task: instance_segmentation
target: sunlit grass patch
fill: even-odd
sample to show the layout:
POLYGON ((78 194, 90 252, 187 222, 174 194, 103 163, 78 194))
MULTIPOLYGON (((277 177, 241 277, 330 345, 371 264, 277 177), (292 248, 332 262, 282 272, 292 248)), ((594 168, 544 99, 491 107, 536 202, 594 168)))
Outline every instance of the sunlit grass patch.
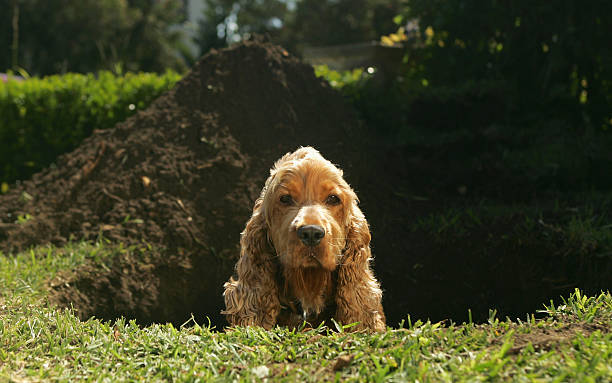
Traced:
POLYGON ((74 268, 84 263, 86 259, 95 259, 101 250, 102 245, 93 245, 82 241, 82 243, 72 244, 59 248, 50 245, 39 247, 14 255, 5 255, 0 252, 0 287, 0 297, 15 296, 39 296, 44 293, 43 284, 60 271, 74 268))
POLYGON ((106 322, 95 318, 84 321, 78 319, 72 310, 58 309, 48 304, 45 298, 46 282, 61 270, 76 268, 86 262, 95 262, 103 267, 107 260, 127 249, 106 244, 79 243, 60 248, 42 247, 14 255, 0 255, 0 380, 17 381, 87 380, 106 381, 234 381, 417 381, 609 381, 612 377, 612 296, 607 293, 587 297, 577 289, 571 296, 542 307, 543 320, 532 315, 520 320, 499 319, 492 310, 486 324, 412 321, 408 315, 398 328, 374 334, 332 330, 324 327, 295 329, 275 328, 270 331, 252 327, 247 328, 215 329, 193 318, 180 327, 169 324, 155 324, 144 327, 124 318, 106 322))
POLYGON ((136 246, 125 246, 121 244, 111 244, 102 239, 94 243, 85 242, 71 243, 63 247, 56 247, 51 245, 41 246, 13 255, 5 255, 0 252, 0 293, 0 297, 15 296, 30 296, 39 298, 46 295, 45 284, 61 271, 66 272, 77 268, 87 262, 94 264, 101 268, 105 268, 114 257, 128 253, 132 253, 142 257, 146 257, 146 245, 136 246))

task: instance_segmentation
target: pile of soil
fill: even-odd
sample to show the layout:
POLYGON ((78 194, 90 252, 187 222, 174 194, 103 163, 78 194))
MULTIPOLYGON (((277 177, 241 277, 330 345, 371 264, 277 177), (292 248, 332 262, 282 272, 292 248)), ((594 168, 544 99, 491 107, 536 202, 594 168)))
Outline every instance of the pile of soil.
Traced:
POLYGON ((355 134, 360 125, 353 112, 327 83, 315 77, 312 67, 302 63, 279 47, 258 41, 248 41, 229 49, 209 53, 169 92, 160 97, 150 106, 112 129, 96 132, 74 151, 58 158, 56 165, 45 170, 0 198, 0 248, 4 251, 14 251, 49 242, 60 245, 70 240, 95 240, 102 237, 114 242, 151 244, 152 248, 142 257, 118 256, 109 272, 87 266, 52 283, 54 301, 65 306, 74 305, 83 319, 90 316, 113 318, 122 315, 145 322, 167 321, 182 323, 192 313, 209 316, 215 324, 221 323, 222 285, 231 274, 233 265, 239 253, 239 236, 272 165, 280 156, 301 146, 313 145, 332 161, 344 164, 355 153, 355 138, 349 146, 345 138, 355 134))

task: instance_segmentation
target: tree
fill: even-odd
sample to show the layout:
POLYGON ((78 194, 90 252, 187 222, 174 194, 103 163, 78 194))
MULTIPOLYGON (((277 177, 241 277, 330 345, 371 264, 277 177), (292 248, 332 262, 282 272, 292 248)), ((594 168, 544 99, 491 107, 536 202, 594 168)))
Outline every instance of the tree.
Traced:
POLYGON ((431 87, 448 86, 457 88, 467 83, 495 82, 503 92, 511 118, 525 118, 532 114, 541 118, 543 114, 570 120, 577 126, 609 127, 612 123, 612 54, 609 48, 609 34, 612 29, 612 3, 602 1, 585 3, 577 0, 559 1, 535 1, 464 0, 458 1, 430 0, 409 0, 404 12, 405 19, 418 19, 422 34, 427 37, 427 45, 421 54, 420 71, 417 76, 425 78, 431 87))
POLYGON ((212 48, 219 48, 248 37, 254 34, 267 34, 273 36, 278 36, 289 13, 286 1, 278 0, 205 0, 205 6, 204 17, 200 23, 198 36, 195 40, 203 54, 212 48))
POLYGON ((206 0, 207 5, 197 41, 204 53, 212 47, 220 47, 257 33, 264 33, 270 36, 271 40, 298 54, 304 45, 329 45, 371 41, 378 40, 381 35, 391 33, 396 27, 392 19, 400 10, 400 0, 298 0, 294 1, 282 0, 206 0))
POLYGON ((328 45, 377 41, 381 35, 390 33, 397 27, 393 22, 393 17, 399 13, 399 1, 377 0, 301 0, 297 4, 294 20, 287 28, 292 31, 293 38, 297 45, 328 45))
POLYGON ((130 70, 161 71, 169 67, 180 68, 183 60, 175 53, 180 36, 169 27, 182 21, 181 2, 177 0, 82 0, 78 1, 64 0, 0 0, 0 9, 9 10, 0 14, 0 48, 6 53, 0 56, 0 68, 9 68, 13 65, 11 55, 12 40, 18 30, 18 65, 31 74, 42 75, 69 72, 88 72, 97 70, 122 68, 130 70), (12 20, 15 15, 15 8, 18 12, 18 29, 13 28, 12 20))

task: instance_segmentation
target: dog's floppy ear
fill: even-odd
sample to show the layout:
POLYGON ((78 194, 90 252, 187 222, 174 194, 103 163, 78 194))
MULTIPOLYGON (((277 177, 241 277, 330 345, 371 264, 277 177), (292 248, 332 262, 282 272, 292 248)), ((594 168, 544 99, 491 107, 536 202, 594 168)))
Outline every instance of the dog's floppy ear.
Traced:
POLYGON ((347 324, 358 322, 354 329, 364 329, 380 331, 385 330, 385 317, 382 306, 382 291, 370 268, 371 255, 370 244, 371 236, 368 224, 363 214, 357 205, 357 200, 353 199, 349 220, 346 245, 339 265, 336 298, 337 311, 335 317, 340 323, 347 324))
POLYGON ((280 311, 280 304, 278 296, 278 288, 276 280, 277 265, 273 258, 274 254, 268 243, 267 234, 267 227, 262 209, 264 192, 261 197, 255 202, 253 213, 246 226, 241 236, 241 254, 236 266, 237 279, 231 278, 224 286, 224 297, 226 308, 222 313, 226 315, 230 324, 243 326, 250 325, 257 325, 269 329, 275 325, 277 316, 280 311))
POLYGON ((353 200, 349 215, 348 231, 347 236, 347 240, 343 254, 343 264, 347 263, 353 263, 360 266, 367 264, 371 255, 370 246, 371 236, 367 220, 361 210, 359 209, 357 199, 353 200))
POLYGON ((263 203, 263 196, 257 199, 254 205, 252 216, 247 222, 245 229, 241 234, 240 245, 241 243, 241 257, 242 259, 245 255, 255 261, 259 258, 268 254, 270 249, 269 250, 267 235, 267 227, 265 222, 265 218, 262 207, 263 203))

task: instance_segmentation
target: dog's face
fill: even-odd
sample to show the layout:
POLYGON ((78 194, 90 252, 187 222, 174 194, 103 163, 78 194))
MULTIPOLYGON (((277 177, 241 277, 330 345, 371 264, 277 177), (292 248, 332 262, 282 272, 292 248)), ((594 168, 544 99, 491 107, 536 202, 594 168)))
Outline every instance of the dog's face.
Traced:
POLYGON ((355 194, 342 177, 342 172, 325 159, 316 150, 309 148, 303 148, 278 160, 266 184, 263 204, 268 228, 268 235, 284 268, 322 268, 328 271, 333 271, 341 260, 343 250, 346 245, 346 236, 352 208, 356 201, 355 194))

